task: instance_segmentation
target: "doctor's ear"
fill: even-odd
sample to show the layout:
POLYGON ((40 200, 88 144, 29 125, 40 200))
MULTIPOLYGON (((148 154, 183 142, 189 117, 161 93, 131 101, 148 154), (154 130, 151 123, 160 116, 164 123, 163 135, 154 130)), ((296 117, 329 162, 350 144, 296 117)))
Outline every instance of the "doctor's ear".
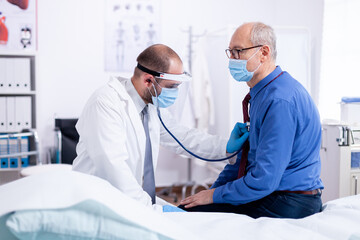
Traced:
POLYGON ((153 81, 154 81, 154 77, 153 76, 149 74, 145 74, 143 77, 144 84, 148 87, 149 87, 151 86, 153 81))

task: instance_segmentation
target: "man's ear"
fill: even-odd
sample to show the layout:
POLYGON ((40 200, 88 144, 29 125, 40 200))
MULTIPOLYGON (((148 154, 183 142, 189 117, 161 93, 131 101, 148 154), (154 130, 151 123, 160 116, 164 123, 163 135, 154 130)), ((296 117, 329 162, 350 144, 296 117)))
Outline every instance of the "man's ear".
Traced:
POLYGON ((261 49, 262 57, 261 55, 261 60, 264 61, 270 58, 271 58, 271 50, 269 46, 268 45, 264 45, 264 47, 263 45, 261 49))
POLYGON ((146 86, 146 87, 150 87, 153 83, 154 80, 155 82, 154 76, 150 74, 146 74, 148 73, 144 74, 142 80, 143 78, 143 81, 146 86))

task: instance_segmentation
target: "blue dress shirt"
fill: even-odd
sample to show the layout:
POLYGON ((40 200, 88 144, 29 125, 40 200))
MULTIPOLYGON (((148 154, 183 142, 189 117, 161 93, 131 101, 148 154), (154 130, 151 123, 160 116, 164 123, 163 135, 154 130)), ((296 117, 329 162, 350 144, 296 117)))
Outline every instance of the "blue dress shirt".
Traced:
POLYGON ((286 190, 295 191, 304 191, 318 189, 322 189, 323 185, 320 176, 321 165, 320 160, 321 132, 321 125, 318 111, 312 99, 303 86, 286 72, 281 75, 272 82, 282 71, 278 65, 275 70, 253 87, 250 91, 251 98, 250 103, 250 147, 245 177, 237 178, 241 155, 240 153, 234 165, 228 164, 220 174, 212 188, 216 188, 213 197, 214 203, 227 203, 235 205, 243 204, 260 199, 276 191, 286 190))

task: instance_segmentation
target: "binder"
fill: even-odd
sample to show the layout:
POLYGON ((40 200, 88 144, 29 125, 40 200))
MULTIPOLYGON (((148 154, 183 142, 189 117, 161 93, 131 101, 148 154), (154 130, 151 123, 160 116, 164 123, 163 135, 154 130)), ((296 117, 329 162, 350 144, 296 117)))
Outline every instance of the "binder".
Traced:
POLYGON ((6 97, 6 112, 7 118, 6 131, 11 132, 12 132, 16 131, 15 118, 15 97, 6 97))
POLYGON ((16 158, 10 158, 10 168, 18 168, 18 159, 16 158))
POLYGON ((5 73, 5 86, 4 91, 7 92, 13 92, 14 90, 14 59, 12 58, 6 58, 5 65, 6 70, 5 73))
POLYGON ((31 97, 29 96, 26 96, 22 97, 15 97, 15 113, 16 125, 16 129, 17 131, 21 131, 23 129, 27 129, 31 128, 31 97))
POLYGON ((0 58, 0 92, 5 92, 6 78, 6 60, 8 59, 4 58, 0 58))
POLYGON ((7 115, 6 109, 7 111, 6 101, 6 97, 0 97, 0 132, 5 132, 7 128, 7 123, 6 119, 7 115))
POLYGON ((30 90, 31 69, 30 68, 30 59, 28 58, 14 58, 13 60, 12 58, 13 64, 13 73, 14 91, 19 92, 29 92, 30 90))
POLYGON ((24 126, 23 124, 23 128, 29 129, 32 128, 32 99, 29 95, 28 97, 24 97, 23 104, 23 108, 24 112, 23 116, 24 116, 23 120, 24 126))
MULTIPOLYGON (((28 152, 29 150, 29 138, 27 137, 21 137, 21 144, 20 149, 21 147, 21 152, 28 152)), ((21 166, 23 167, 25 167, 29 166, 29 157, 28 155, 26 156, 22 156, 21 159, 21 164, 22 162, 21 166)))
POLYGON ((7 158, 2 158, 1 161, 1 168, 8 168, 9 167, 8 160, 7 158))
POLYGON ((9 166, 8 162, 8 158, 1 158, 1 155, 5 155, 8 154, 8 143, 7 139, 0 139, 0 160, 1 168, 8 168, 9 166))
MULTIPOLYGON (((19 148, 18 144, 18 140, 15 136, 15 138, 9 138, 8 150, 9 154, 19 153, 18 152, 19 148)), ((18 166, 18 158, 16 157, 10 157, 9 160, 10 164, 10 168, 17 168, 18 166)))

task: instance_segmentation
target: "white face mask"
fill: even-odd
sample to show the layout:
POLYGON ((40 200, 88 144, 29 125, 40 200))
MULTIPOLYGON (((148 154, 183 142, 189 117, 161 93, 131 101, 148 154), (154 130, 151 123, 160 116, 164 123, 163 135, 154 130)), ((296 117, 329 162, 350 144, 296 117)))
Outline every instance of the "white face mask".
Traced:
POLYGON ((229 59, 229 69, 232 76, 236 81, 243 82, 247 82, 251 80, 253 76, 254 73, 258 70, 262 63, 260 63, 258 67, 252 72, 249 72, 246 67, 247 66, 247 62, 253 58, 260 49, 260 48, 247 60, 233 59, 229 59))

